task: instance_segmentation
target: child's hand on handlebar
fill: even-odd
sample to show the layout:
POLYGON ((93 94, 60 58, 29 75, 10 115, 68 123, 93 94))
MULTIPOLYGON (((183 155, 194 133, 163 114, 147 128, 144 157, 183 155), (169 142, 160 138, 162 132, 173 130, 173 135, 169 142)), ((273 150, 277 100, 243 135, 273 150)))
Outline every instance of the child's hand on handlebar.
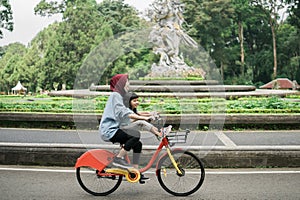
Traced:
POLYGON ((149 113, 152 115, 150 116, 153 116, 155 120, 159 119, 160 117, 159 112, 153 111, 149 113))
POLYGON ((153 116, 152 116, 148 117, 148 119, 146 121, 150 122, 155 120, 155 117, 153 116))
POLYGON ((160 141, 161 141, 163 137, 164 137, 170 133, 172 128, 172 126, 170 125, 167 127, 161 128, 160 133, 162 134, 160 135, 156 135, 156 136, 159 142, 160 141))

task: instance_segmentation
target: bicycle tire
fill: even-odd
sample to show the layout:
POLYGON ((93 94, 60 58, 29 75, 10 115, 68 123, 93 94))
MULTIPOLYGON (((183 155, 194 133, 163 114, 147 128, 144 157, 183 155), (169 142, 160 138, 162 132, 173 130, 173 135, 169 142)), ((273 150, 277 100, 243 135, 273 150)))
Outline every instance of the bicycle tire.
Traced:
MULTIPOLYGON (((101 176, 98 175, 98 170, 90 167, 79 167, 76 169, 76 173, 77 179, 81 187, 87 192, 95 196, 105 196, 112 193, 113 192, 119 187, 122 181, 123 176, 121 175, 101 176)), ((103 172, 105 173, 105 168, 103 172)))
POLYGON ((204 182, 205 174, 204 166, 200 159, 192 153, 188 151, 179 150, 171 152, 180 169, 184 171, 183 175, 179 175, 173 165, 167 153, 159 162, 157 172, 157 177, 160 184, 163 189, 167 192, 175 196, 187 196, 192 194, 198 190, 204 182))

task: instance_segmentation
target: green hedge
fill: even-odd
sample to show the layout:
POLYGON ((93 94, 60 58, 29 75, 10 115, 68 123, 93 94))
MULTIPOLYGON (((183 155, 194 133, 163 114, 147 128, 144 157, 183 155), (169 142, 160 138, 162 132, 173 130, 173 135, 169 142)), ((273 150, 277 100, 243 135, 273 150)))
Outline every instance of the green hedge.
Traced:
MULTIPOLYGON (((159 98, 141 98, 139 110, 147 110, 149 111, 154 110, 165 114, 198 113, 300 113, 300 101, 291 101, 277 97, 265 98, 254 98, 242 98, 235 100, 226 100, 219 98, 212 99, 208 98, 202 99, 188 99, 166 98, 163 99, 159 98)), ((66 113, 70 113, 74 112, 79 113, 102 113, 108 97, 101 97, 86 99, 75 99, 63 97, 47 98, 17 97, 0 96, 0 112, 43 112, 66 113)))

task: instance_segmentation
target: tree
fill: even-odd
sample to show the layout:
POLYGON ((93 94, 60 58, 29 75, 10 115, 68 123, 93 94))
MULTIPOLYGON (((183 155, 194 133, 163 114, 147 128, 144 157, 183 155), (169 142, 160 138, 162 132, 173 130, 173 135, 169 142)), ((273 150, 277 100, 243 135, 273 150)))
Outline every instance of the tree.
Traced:
MULTIPOLYGON (((295 27, 296 29, 293 35, 294 40, 293 45, 295 47, 297 47, 297 49, 294 53, 294 56, 290 59, 290 63, 293 68, 291 69, 295 69, 296 67, 296 75, 295 79, 299 81, 297 82, 300 82, 300 37, 299 39, 300 31, 300 1, 298 0, 282 0, 285 1, 288 3, 288 8, 289 16, 287 20, 287 22, 295 27)), ((293 41, 292 39, 291 42, 293 41)))
POLYGON ((298 0, 281 0, 281 1, 286 3, 287 5, 287 11, 289 14, 288 22, 292 25, 294 25, 298 30, 298 35, 300 32, 300 1, 298 0))
POLYGON ((262 82, 266 83, 272 80, 271 74, 272 74, 273 59, 272 56, 272 44, 269 42, 272 41, 272 35, 270 31, 270 28, 268 24, 269 18, 265 14, 265 12, 262 7, 252 6, 251 9, 251 16, 248 17, 245 22, 246 27, 245 28, 244 33, 246 40, 246 50, 248 59, 248 65, 252 68, 253 74, 253 83, 262 82))
POLYGON ((141 20, 138 16, 138 12, 132 7, 125 3, 124 4, 124 0, 104 0, 98 5, 98 10, 106 23, 109 23, 112 30, 114 34, 117 34, 122 32, 127 31, 135 30, 141 27, 141 20))
POLYGON ((102 21, 98 11, 96 1, 92 0, 86 0, 84 1, 77 0, 73 1, 68 1, 63 14, 63 22, 60 23, 52 37, 50 39, 52 46, 47 49, 44 61, 44 66, 46 66, 47 70, 40 71, 44 74, 45 81, 43 81, 47 89, 53 89, 53 83, 59 83, 58 88, 62 88, 62 84, 66 84, 67 88, 68 89, 72 88, 76 77, 77 72, 86 56, 96 44, 100 42, 99 40, 100 30, 102 25, 102 21))
MULTIPOLYGON (((83 75, 77 83, 84 88, 89 87, 91 83, 97 84, 100 78, 103 84, 115 73, 129 73, 131 77, 138 78, 146 75, 151 65, 157 58, 141 40, 147 38, 147 33, 139 35, 129 34, 137 31, 133 30, 144 30, 151 25, 140 18, 135 9, 125 4, 123 0, 103 0, 100 4, 93 0, 64 0, 60 1, 42 0, 35 10, 37 14, 45 16, 60 13, 63 17, 62 21, 54 23, 37 34, 27 47, 20 44, 12 44, 0 48, 0 90, 7 91, 20 79, 31 92, 41 89, 51 90, 55 88, 61 89, 63 83, 67 85, 67 89, 72 89, 77 75, 83 75), (87 67, 79 71, 83 65, 87 67)), ((238 84, 266 82, 270 81, 274 75, 274 60, 273 37, 270 24, 270 11, 256 1, 256 4, 248 4, 246 0, 182 0, 185 5, 184 20, 185 18, 184 28, 190 36, 204 47, 210 56, 188 52, 182 47, 183 53, 190 56, 185 60, 190 63, 205 60, 210 60, 202 66, 208 74, 222 74, 226 84, 238 84), (215 63, 219 69, 210 66, 215 63)), ((299 57, 300 53, 299 24, 299 1, 287 0, 282 0, 288 7, 289 15, 286 21, 275 26, 276 34, 277 60, 276 77, 286 77, 300 81, 299 57)))
POLYGON ((292 80, 296 80, 298 78, 297 76, 300 71, 299 62, 300 64, 300 43, 299 34, 297 34, 297 28, 287 23, 284 23, 279 27, 278 32, 278 43, 280 44, 278 47, 278 65, 280 66, 278 70, 278 76, 283 77, 288 77, 292 80))
MULTIPOLYGON (((67 89, 73 88, 74 82, 81 66, 91 51, 108 38, 118 33, 135 29, 140 27, 141 21, 136 10, 126 4, 121 0, 115 1, 105 0, 98 4, 95 0, 77 0, 53 1, 47 2, 43 0, 38 5, 35 10, 36 13, 44 16, 61 13, 63 17, 61 22, 55 28, 51 33, 52 37, 47 37, 47 41, 51 43, 44 51, 44 56, 39 64, 39 73, 41 74, 39 82, 39 87, 46 89, 53 89, 53 83, 59 83, 57 88, 61 88, 62 84, 66 84, 67 89)), ((89 87, 85 84, 91 82, 88 80, 80 80, 85 87, 89 87)), ((93 65, 93 62, 86 61, 87 65, 93 65)), ((90 78, 89 73, 87 72, 85 79, 90 78)), ((93 66, 88 68, 94 72, 93 66)))
POLYGON ((26 86, 28 82, 25 78, 24 80, 24 68, 26 68, 24 65, 23 58, 26 53, 27 49, 26 48, 23 44, 17 43, 12 43, 5 47, 5 53, 2 57, 0 61, 0 90, 3 91, 9 91, 18 81, 25 82, 26 86))
POLYGON ((1 18, 0 25, 0 39, 3 38, 3 31, 4 29, 9 31, 13 31, 13 19, 11 6, 9 2, 9 0, 1 0, 0 3, 0 20, 1 18))
POLYGON ((55 14, 63 14, 67 6, 68 2, 72 2, 75 0, 64 0, 59 2, 57 1, 51 1, 47 2, 46 0, 41 0, 36 6, 34 9, 34 13, 37 15, 44 16, 51 16, 55 14))
POLYGON ((284 4, 280 1, 276 0, 255 0, 254 2, 253 0, 253 5, 255 5, 262 6, 264 9, 266 13, 266 14, 269 18, 269 23, 271 30, 272 35, 273 51, 273 73, 272 77, 274 80, 277 76, 277 57, 276 34, 279 24, 278 25, 279 15, 279 11, 283 9, 284 8, 284 4))
POLYGON ((202 20, 202 24, 203 29, 198 31, 200 31, 206 35, 207 44, 205 44, 209 46, 209 51, 211 56, 215 61, 216 64, 220 69, 222 79, 224 79, 224 74, 225 68, 229 60, 232 55, 228 50, 228 46, 232 41, 232 30, 231 32, 232 18, 234 13, 234 9, 232 5, 229 0, 203 0, 203 11, 208 18, 202 20))
POLYGON ((245 22, 247 19, 247 18, 251 17, 251 9, 250 5, 249 0, 232 0, 233 8, 234 6, 235 12, 234 19, 238 25, 238 35, 240 46, 240 58, 241 74, 243 78, 245 74, 245 58, 244 39, 244 30, 245 22))
MULTIPOLYGON (((28 50, 24 58, 29 71, 35 74, 35 76, 32 76, 30 82, 32 83, 31 88, 32 91, 38 92, 41 90, 47 90, 52 89, 52 80, 57 73, 59 73, 59 69, 52 70, 52 65, 46 64, 49 59, 54 58, 58 58, 54 56, 59 54, 58 39, 59 32, 60 28, 60 23, 55 23, 50 25, 46 28, 39 32, 35 38, 31 41, 28 47, 28 50), (52 49, 57 49, 55 50, 52 49)), ((56 65, 58 61, 54 60, 53 61, 56 65)))

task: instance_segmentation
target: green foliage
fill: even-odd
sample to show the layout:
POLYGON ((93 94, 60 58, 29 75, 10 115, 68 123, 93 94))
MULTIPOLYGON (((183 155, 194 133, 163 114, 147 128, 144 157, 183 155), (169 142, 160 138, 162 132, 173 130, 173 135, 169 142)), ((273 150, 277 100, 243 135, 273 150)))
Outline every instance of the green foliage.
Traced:
MULTIPOLYGON (((280 114, 296 113, 300 112, 300 101, 290 101, 276 97, 266 98, 256 98, 250 97, 248 98, 240 98, 236 100, 225 100, 221 98, 188 99, 184 98, 140 98, 140 102, 139 111, 157 111, 163 114, 199 114, 236 113, 282 113, 280 114)), ((42 112, 65 113, 97 113, 101 114, 103 111, 108 97, 104 96, 84 99, 75 99, 68 97, 54 97, 38 96, 34 97, 10 96, 0 96, 0 111, 11 112, 42 112)))
MULTIPOLYGON (((152 51, 150 47, 140 42, 141 38, 145 40, 147 34, 143 37, 135 36, 129 31, 143 30, 153 26, 138 15, 137 11, 122 0, 104 0, 100 2, 93 0, 64 0, 60 1, 50 0, 41 0, 34 10, 37 15, 46 16, 57 14, 62 14, 62 21, 53 23, 37 34, 27 47, 18 43, 5 46, 0 48, 0 92, 8 92, 19 80, 31 92, 35 93, 44 90, 60 89, 65 85, 66 89, 81 88, 87 88, 92 84, 105 84, 115 73, 128 73, 132 79, 143 78, 148 74, 152 64, 157 62, 159 58, 152 51), (111 38, 119 40, 110 45, 111 38), (111 48, 104 48, 107 44, 111 48), (113 59, 108 62, 108 57, 113 59), (80 80, 75 79, 80 75, 80 80), (126 33, 122 37, 120 33, 126 33)), ((208 53, 210 58, 199 55, 190 54, 185 60, 188 64, 192 65, 191 60, 195 60, 201 64, 202 60, 210 60, 212 65, 216 64, 217 68, 215 72, 221 75, 225 84, 253 84, 257 86, 272 80, 273 68, 273 52, 270 13, 276 20, 278 16, 274 10, 270 10, 266 1, 228 0, 182 0, 185 5, 184 19, 187 21, 184 25, 185 31, 198 42, 208 53), (245 56, 244 64, 241 60, 241 44, 243 44, 245 56), (241 42, 240 33, 244 38, 241 42)), ((296 1, 272 1, 279 9, 283 4, 287 7, 289 14, 287 19, 276 25, 278 68, 278 77, 285 77, 300 82, 300 41, 299 37, 300 27, 299 7, 296 1)), ((12 30, 12 15, 9 1, 1 1, 5 10, 1 10, 2 22, 0 29, 0 37, 3 29, 12 30)), ((207 79, 216 79, 216 76, 211 76, 213 70, 210 66, 201 66, 208 74, 207 79)), ((188 77, 188 80, 198 80, 198 77, 188 77)), ((183 56, 188 51, 183 48, 183 56)))
POLYGON ((134 30, 140 27, 140 20, 137 16, 138 14, 136 10, 131 7, 127 4, 124 3, 124 0, 103 0, 99 5, 98 9, 100 13, 100 15, 104 17, 106 22, 107 20, 112 28, 114 34, 120 33, 126 31, 134 30))
POLYGON ((286 98, 291 99, 300 99, 300 95, 290 95, 286 96, 286 98))
POLYGON ((6 47, 5 53, 0 60, 0 91, 10 91, 12 87, 13 87, 20 81, 24 82, 26 86, 28 82, 28 76, 31 76, 27 74, 26 73, 28 69, 24 66, 25 64, 23 59, 27 51, 27 50, 23 44, 17 43, 12 43, 6 47))
MULTIPOLYGON (((136 10, 124 3, 124 0, 115 1, 105 0, 98 4, 95 0, 71 0, 73 1, 65 0, 60 2, 43 0, 35 7, 35 13, 44 16, 48 16, 59 13, 63 16, 62 22, 52 24, 37 34, 28 47, 12 45, 2 49, 3 55, 0 61, 1 66, 0 71, 1 80, 0 91, 8 91, 19 81, 32 92, 38 92, 41 90, 49 90, 60 89, 65 85, 67 89, 72 89, 79 70, 86 58, 93 49, 104 41, 116 34, 124 31, 133 30, 140 27, 141 21, 136 10)), ((110 78, 112 73, 128 70, 127 66, 141 65, 132 62, 126 63, 127 59, 115 61, 116 64, 110 72, 105 75, 110 78)), ((87 73, 86 79, 82 81, 85 88, 90 87, 91 82, 87 73)), ((133 70, 133 73, 145 71, 145 68, 140 70, 133 70)), ((140 54, 134 54, 132 59, 137 60, 136 56, 140 54)))
POLYGON ((34 9, 34 13, 41 16, 52 16, 54 14, 63 13, 65 8, 65 3, 64 1, 60 3, 55 1, 51 1, 49 2, 45 0, 41 0, 34 9))
POLYGON ((3 38, 3 31, 4 29, 9 31, 13 31, 13 24, 14 26, 11 6, 9 0, 1 0, 0 5, 1 8, 0 13, 0 39, 3 38))
POLYGON ((285 113, 285 112, 289 113, 290 112, 298 112, 300 108, 300 102, 292 102, 281 99, 277 97, 273 97, 269 98, 240 98, 239 100, 235 101, 229 102, 227 106, 230 109, 239 110, 243 110, 247 112, 263 112, 261 113, 268 112, 275 112, 273 113, 281 112, 285 113))

